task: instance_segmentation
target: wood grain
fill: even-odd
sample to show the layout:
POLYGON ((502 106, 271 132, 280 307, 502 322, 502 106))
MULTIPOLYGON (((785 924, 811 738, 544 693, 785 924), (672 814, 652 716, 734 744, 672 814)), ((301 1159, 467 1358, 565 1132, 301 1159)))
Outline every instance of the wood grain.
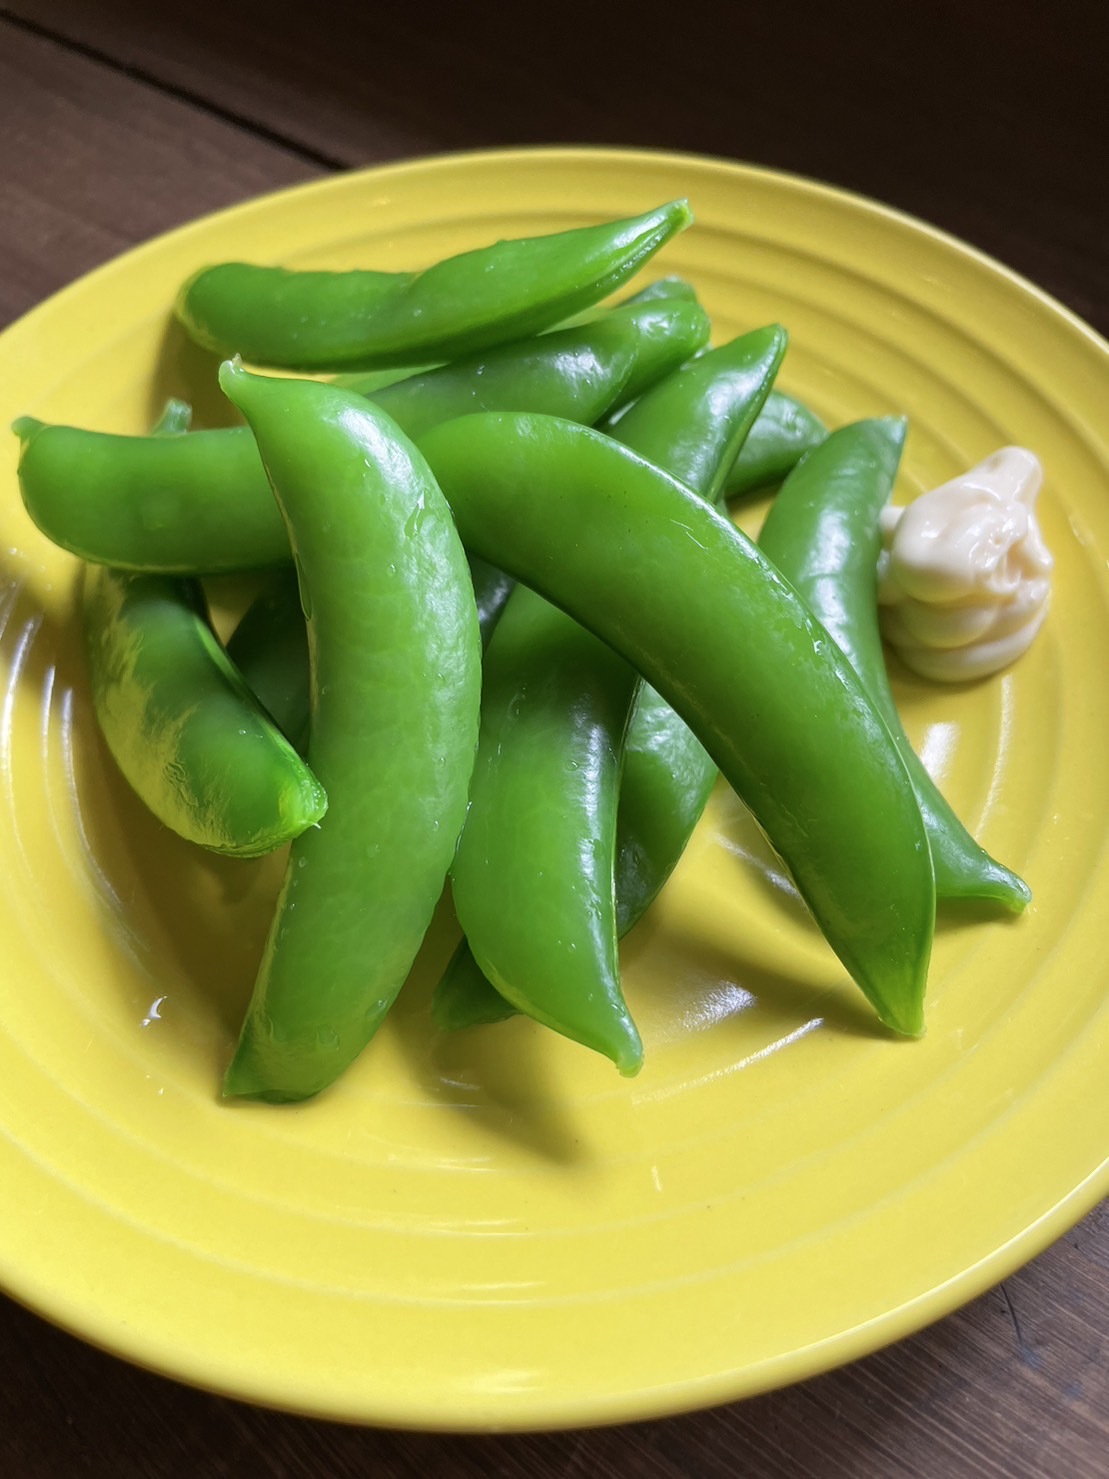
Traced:
MULTIPOLYGON (((829 8, 750 11, 692 2, 666 27, 626 27, 626 13, 564 9, 546 14, 540 39, 490 10, 478 32, 469 6, 442 11, 320 4, 281 24, 260 0, 240 0, 214 18, 203 6, 158 16, 134 0, 21 0, 21 21, 0 24, 0 323, 119 250, 208 209, 342 165, 475 144, 587 141, 660 145, 756 159, 859 188, 939 222, 1024 270, 1102 327, 1109 325, 1105 192, 1098 185, 1105 69, 1092 39, 1092 5, 1000 27, 995 10, 927 0, 907 19, 872 0, 853 6, 850 28, 829 8)), ((232 1476, 324 1479, 344 1475, 591 1479, 631 1473, 649 1479, 742 1474, 757 1479, 930 1479, 950 1475, 1077 1479, 1109 1474, 1109 1203, 1003 1286, 908 1341, 793 1389, 691 1416, 593 1432, 466 1439, 352 1429, 265 1411, 183 1388, 93 1350, 7 1301, 0 1301, 0 1474, 18 1479, 232 1476)))
POLYGON ((1109 194, 1104 188, 1107 13, 1103 0, 1062 0, 1055 6, 1013 8, 999 0, 916 0, 901 8, 880 0, 762 5, 686 0, 671 14, 570 0, 538 13, 509 2, 373 6, 361 0, 326 0, 280 12, 267 0, 238 0, 231 6, 171 6, 152 24, 145 0, 14 0, 8 9, 299 144, 321 159, 347 165, 433 151, 513 143, 603 143, 683 149, 768 164, 859 190, 951 230, 1037 282, 1107 333, 1103 270, 1109 233, 1109 194))
POLYGON ((133 244, 192 218, 271 188, 300 182, 320 174, 320 168, 293 151, 268 143, 189 105, 0 20, 0 134, 5 150, 0 186, 0 324, 8 322, 53 291, 133 244))

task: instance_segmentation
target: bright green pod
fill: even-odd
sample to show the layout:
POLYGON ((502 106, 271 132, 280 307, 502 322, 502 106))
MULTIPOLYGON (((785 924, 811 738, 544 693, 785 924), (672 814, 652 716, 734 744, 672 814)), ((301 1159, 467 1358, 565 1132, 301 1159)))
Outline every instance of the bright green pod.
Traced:
POLYGON ((182 837, 228 856, 255 857, 273 851, 319 823, 328 807, 324 789, 267 716, 225 654, 208 623, 200 591, 194 582, 89 567, 84 573, 83 612, 93 708, 109 749, 126 780, 160 821, 182 837))
POLYGON ((800 462, 781 488, 759 536, 760 547, 792 583, 847 656, 886 723, 903 757, 920 805, 934 861, 937 897, 945 899, 976 899, 997 902, 1014 911, 1022 910, 1032 897, 1027 886, 1017 875, 992 858, 971 836, 933 782, 905 734, 889 682, 878 623, 877 566, 881 544, 880 513, 891 497, 907 427, 901 417, 861 421, 837 430, 800 462))
POLYGON ((833 949, 887 1024, 903 1033, 919 1034, 936 907, 932 860, 916 799, 899 751, 852 666, 789 583, 743 533, 678 481, 602 434, 552 418, 504 413, 465 417, 433 429, 419 444, 450 503, 467 546, 554 602, 622 654, 684 718, 758 821, 833 949), (537 495, 522 504, 521 485, 537 495))
POLYGON ((642 1045, 621 993, 612 889, 612 865, 623 734, 636 681, 634 672, 618 654, 528 588, 519 585, 509 600, 489 646, 484 667, 481 728, 466 820, 451 873, 455 910, 477 960, 502 996, 540 1022, 612 1059, 623 1074, 635 1073, 642 1065, 642 1045))
POLYGON ((294 271, 278 267, 228 263, 203 269, 182 287, 176 311, 187 331, 199 344, 220 354, 238 354, 255 364, 306 371, 376 368, 427 361, 449 361, 540 332, 606 297, 627 281, 669 240, 693 220, 686 201, 675 201, 639 216, 534 238, 505 241, 455 256, 419 272, 345 271, 294 271))
POLYGON ((411 968, 442 890, 465 813, 480 703, 480 639, 468 565, 449 510, 423 457, 382 411, 348 392, 319 383, 258 377, 226 363, 220 383, 252 427, 294 550, 312 657, 309 761, 328 790, 331 806, 325 823, 295 841, 239 1044, 225 1080, 225 1093, 279 1100, 303 1099, 329 1086, 374 1035, 411 968))
POLYGON ((310 664, 307 627, 301 604, 299 580, 294 566, 276 573, 241 618, 227 644, 227 653, 260 703, 300 755, 307 753, 310 725, 310 664))
POLYGON ((806 405, 776 389, 770 395, 762 412, 752 428, 725 480, 724 493, 728 498, 748 495, 780 484, 806 453, 821 443, 828 435, 826 426, 806 405))

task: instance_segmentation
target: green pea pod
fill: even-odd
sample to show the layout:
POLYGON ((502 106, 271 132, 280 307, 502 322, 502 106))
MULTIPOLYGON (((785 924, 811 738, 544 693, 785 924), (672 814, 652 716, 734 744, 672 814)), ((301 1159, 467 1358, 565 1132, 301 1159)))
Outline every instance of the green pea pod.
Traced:
POLYGON ((307 627, 301 604, 299 581, 294 566, 277 573, 245 612, 228 641, 227 652, 253 693, 298 753, 307 754, 310 728, 310 664, 307 627))
MULTIPOLYGON (((245 613, 228 642, 228 653, 248 686, 299 754, 305 754, 308 748, 310 672, 308 638, 295 568, 278 572, 245 613)), ((486 644, 515 584, 511 578, 475 556, 469 559, 482 644, 486 644)))
POLYGON ((898 745, 917 795, 934 859, 937 897, 989 899, 1019 912, 1032 897, 1023 880, 995 860, 975 842, 935 786, 903 730, 887 676, 877 616, 877 562, 881 544, 879 513, 890 499, 905 436, 905 422, 898 418, 862 421, 835 431, 819 448, 809 452, 786 480, 769 514, 759 540, 761 548, 795 586, 850 660, 898 745))
POLYGON ((612 892, 612 864, 622 742, 636 674, 616 652, 526 587, 518 586, 509 600, 488 649, 483 673, 482 720, 466 821, 452 868, 452 889, 456 911, 477 960, 501 994, 538 1021, 611 1058, 623 1074, 635 1073, 642 1064, 642 1045, 621 993, 612 892))
POLYGON ((182 287, 176 310, 182 323, 198 344, 222 354, 237 353, 256 364, 300 370, 384 367, 427 360, 449 361, 540 332, 610 294, 635 274, 655 252, 693 220, 687 202, 675 201, 636 217, 535 238, 506 241, 455 256, 419 272, 323 272, 229 263, 203 269, 182 287))
POLYGON ((615 872, 616 923, 621 937, 631 930, 653 902, 681 858, 713 790, 719 770, 699 740, 665 699, 647 682, 640 686, 628 731, 619 804, 615 872))
MULTIPOLYGON (((637 398, 705 347, 708 341, 711 327, 707 314, 696 300, 677 290, 676 285, 673 291, 664 292, 647 290, 608 312, 604 321, 635 324, 638 337, 635 357, 627 382, 609 404, 618 405, 637 398)), ((607 406, 594 416, 573 418, 590 425, 597 423, 610 410, 607 406)))
POLYGON ((804 454, 822 442, 828 434, 824 423, 803 403, 779 391, 772 391, 763 410, 742 447, 725 481, 724 492, 727 497, 747 495, 779 484, 792 470, 804 454))
POLYGON ((470 416, 436 427, 420 446, 447 497, 467 546, 560 606, 632 662, 689 724, 753 814, 781 858, 830 944, 887 1024, 907 1034, 923 1030, 923 996, 934 923, 935 896, 931 857, 917 802, 899 752, 854 670, 790 585, 739 530, 679 482, 601 433, 548 417, 502 413, 470 416), (520 486, 540 495, 521 503, 520 486))
POLYGON ((625 307, 637 307, 651 302, 681 300, 693 303, 699 302, 696 290, 690 282, 674 274, 650 282, 642 289, 622 300, 617 309, 604 305, 595 305, 566 321, 563 327, 575 326, 590 322, 625 307))
POLYGON ((93 704, 102 733, 123 775, 157 818, 180 835, 218 853, 252 858, 270 852, 318 824, 328 807, 324 790, 260 707, 218 643, 207 622, 202 596, 196 583, 90 567, 85 571, 83 610, 93 704))
POLYGON ((477 732, 480 686, 480 640, 468 568, 449 510, 422 457, 384 413, 346 391, 310 382, 258 377, 225 363, 220 383, 253 428, 294 548, 312 655, 310 761, 329 792, 332 806, 325 824, 294 842, 275 917, 236 1054, 225 1078, 225 1093, 281 1100, 306 1098, 329 1085, 371 1039, 408 974, 441 892, 464 816, 477 732))
MULTIPOLYGON (((124 568, 187 574, 208 574, 281 565, 289 560, 288 538, 248 427, 201 431, 186 436, 126 437, 43 424, 24 416, 13 427, 24 440, 18 475, 25 508, 41 531, 59 545, 88 560, 124 568)), ((680 363, 708 338, 708 319, 698 304, 679 300, 624 307, 591 324, 551 334, 378 390, 374 399, 406 433, 477 409, 523 409, 595 421, 622 395, 680 363)))
POLYGON ((699 301, 695 287, 687 280, 675 275, 670 275, 654 281, 626 300, 626 305, 638 305, 652 301, 671 301, 678 299, 694 302, 699 301))
MULTIPOLYGON (((616 932, 621 939, 634 927, 676 866, 702 813, 718 774, 718 768, 691 730, 654 688, 644 682, 639 688, 627 732, 617 814, 615 873, 616 932)), ((431 1008, 437 1025, 447 1031, 492 1024, 513 1016, 517 1010, 486 979, 464 939, 453 955, 435 991, 431 1008)))
POLYGON ((517 1015, 520 1009, 492 984, 474 957, 467 940, 464 936, 449 961, 434 991, 431 1008, 433 1021, 441 1030, 451 1032, 484 1025, 492 1025, 517 1015))
MULTIPOLYGON (((707 801, 717 772, 713 762, 680 717, 647 685, 628 716, 638 685, 629 666, 570 618, 529 591, 516 591, 486 662, 482 730, 468 816, 452 874, 456 907, 471 944, 455 953, 432 1002, 438 1024, 455 1028, 508 1016, 497 994, 568 1035, 597 1046, 607 1026, 610 1057, 638 1065, 639 1046, 620 992, 616 940, 638 919, 676 864, 707 801), (511 901, 507 907, 490 883, 498 878, 511 901), (471 958, 471 948, 486 967, 495 992, 471 958)), ((717 496, 740 443, 762 408, 787 346, 786 332, 776 325, 744 336, 671 374, 639 399, 612 434, 710 500, 717 496)))

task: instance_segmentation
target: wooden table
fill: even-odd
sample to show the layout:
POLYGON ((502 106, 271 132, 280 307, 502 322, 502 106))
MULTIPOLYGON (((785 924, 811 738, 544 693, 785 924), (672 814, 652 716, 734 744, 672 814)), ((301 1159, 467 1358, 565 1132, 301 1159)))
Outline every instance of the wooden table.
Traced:
MULTIPOLYGON (((514 143, 615 143, 685 149, 781 167, 853 188, 920 215, 981 247, 1036 281, 1104 332, 1108 329, 1105 45, 1095 34, 1103 0, 1083 0, 1017 15, 1014 7, 954 0, 751 7, 687 0, 665 22, 571 0, 556 7, 375 7, 318 0, 287 21, 260 0, 220 8, 170 7, 157 17, 137 0, 22 0, 0 11, 0 324, 119 250, 207 210, 330 170, 447 149, 514 143)), ((352 1429, 261 1411, 186 1389, 92 1350, 9 1302, 0 1302, 0 1473, 22 1479, 73 1476, 341 1475, 660 1476, 1081 1476, 1109 1475, 1109 1203, 1044 1254, 973 1305, 893 1348, 798 1387, 710 1412, 620 1429, 526 1437, 450 1438, 352 1429)))

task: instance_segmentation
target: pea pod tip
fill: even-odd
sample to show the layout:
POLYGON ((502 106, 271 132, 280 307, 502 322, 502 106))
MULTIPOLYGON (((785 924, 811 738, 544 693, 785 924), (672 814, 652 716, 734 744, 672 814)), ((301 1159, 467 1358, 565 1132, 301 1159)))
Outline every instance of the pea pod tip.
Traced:
POLYGON ((24 415, 16 418, 10 425, 11 430, 25 445, 37 432, 43 429, 45 423, 32 416, 24 415))
POLYGON ((876 1008, 882 1023, 899 1037, 908 1040, 919 1040, 925 1036, 926 1030, 922 1000, 892 1007, 888 1002, 876 1008))
POLYGON ((234 405, 239 405, 236 390, 252 377, 245 369, 240 355, 236 354, 221 362, 218 372, 218 382, 221 389, 234 405))

